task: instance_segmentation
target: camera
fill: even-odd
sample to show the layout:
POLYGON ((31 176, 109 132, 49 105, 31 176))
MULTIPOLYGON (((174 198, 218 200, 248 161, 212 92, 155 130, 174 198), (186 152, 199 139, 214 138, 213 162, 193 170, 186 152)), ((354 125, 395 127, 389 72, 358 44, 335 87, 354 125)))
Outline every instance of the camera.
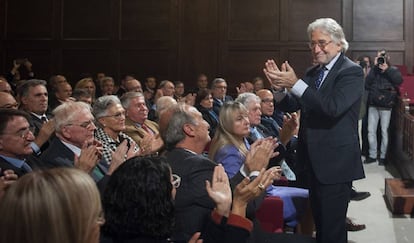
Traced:
POLYGON ((383 64, 386 62, 386 52, 381 52, 379 58, 378 56, 377 61, 378 65, 383 64))
POLYGON ((367 67, 367 66, 366 62, 362 60, 363 61, 359 61, 359 65, 360 65, 362 69, 363 67, 363 69, 367 67))

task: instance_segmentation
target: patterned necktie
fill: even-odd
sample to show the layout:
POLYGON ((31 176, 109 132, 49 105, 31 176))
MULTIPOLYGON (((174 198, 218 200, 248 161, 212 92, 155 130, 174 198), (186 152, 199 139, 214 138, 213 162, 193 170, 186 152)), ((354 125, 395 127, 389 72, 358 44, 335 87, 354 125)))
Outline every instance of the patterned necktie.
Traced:
POLYGON ((322 66, 319 70, 318 77, 316 81, 315 82, 316 89, 319 89, 322 83, 324 75, 325 70, 327 70, 325 66, 322 66))

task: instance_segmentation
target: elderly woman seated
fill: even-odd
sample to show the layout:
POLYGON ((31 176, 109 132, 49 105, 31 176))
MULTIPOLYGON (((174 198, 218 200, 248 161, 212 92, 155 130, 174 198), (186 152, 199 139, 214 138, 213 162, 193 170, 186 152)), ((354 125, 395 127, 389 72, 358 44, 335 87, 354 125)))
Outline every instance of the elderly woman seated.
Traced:
MULTIPOLYGON (((112 157, 120 153, 114 153, 122 142, 128 144, 128 151, 125 151, 125 158, 129 158, 138 155, 139 151, 138 147, 132 138, 122 132, 125 130, 125 110, 122 106, 118 97, 114 95, 109 95, 107 96, 102 96, 96 100, 93 106, 93 114, 96 120, 97 129, 95 131, 95 138, 101 142, 103 146, 103 156, 107 162, 107 166, 109 166, 113 158, 112 157)), ((122 149, 122 146, 118 149, 122 149)))

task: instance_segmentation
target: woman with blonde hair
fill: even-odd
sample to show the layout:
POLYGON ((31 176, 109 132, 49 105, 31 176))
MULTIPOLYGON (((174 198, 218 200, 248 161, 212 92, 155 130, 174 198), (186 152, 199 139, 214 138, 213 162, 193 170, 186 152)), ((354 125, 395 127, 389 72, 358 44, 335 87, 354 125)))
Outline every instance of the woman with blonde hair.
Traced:
MULTIPOLYGON (((237 174, 239 170, 243 170, 243 165, 248 151, 255 149, 256 144, 273 139, 271 137, 257 140, 251 146, 248 142, 247 138, 250 133, 250 124, 248 116, 248 109, 242 103, 236 102, 227 102, 221 107, 219 116, 220 124, 211 143, 210 148, 209 157, 218 163, 222 164, 230 179, 237 174)), ((284 204, 283 213, 285 224, 289 227, 295 228, 300 220, 302 219, 306 209, 308 198, 308 191, 300 188, 280 186, 274 186, 272 185, 266 188, 267 195, 278 196, 283 200, 284 204)))
POLYGON ((25 242, 38 243, 99 243, 100 226, 105 222, 102 216, 102 208, 99 193, 95 183, 90 176, 83 171, 71 168, 57 168, 49 170, 32 172, 27 174, 22 177, 9 188, 0 202, 0 242, 6 242, 21 243, 25 242))
POLYGON ((94 101, 96 97, 96 87, 95 83, 94 83, 92 78, 84 78, 80 80, 75 84, 75 89, 87 89, 90 93, 92 97, 93 102, 94 101))

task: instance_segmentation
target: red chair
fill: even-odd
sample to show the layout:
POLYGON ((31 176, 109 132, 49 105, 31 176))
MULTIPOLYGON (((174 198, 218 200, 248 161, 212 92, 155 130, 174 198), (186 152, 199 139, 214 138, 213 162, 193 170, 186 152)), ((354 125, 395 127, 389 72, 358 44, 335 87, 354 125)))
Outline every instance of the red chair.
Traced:
POLYGON ((399 88, 400 94, 402 98, 406 97, 410 99, 410 104, 414 104, 414 76, 403 76, 403 82, 400 86, 399 88))
POLYGON ((274 196, 265 197, 265 198, 260 207, 256 212, 256 217, 260 223, 261 227, 265 232, 276 233, 282 233, 284 229, 283 208, 283 202, 281 198, 274 196))
POLYGON ((408 74, 408 70, 406 65, 395 65, 399 70, 403 76, 407 76, 408 74))

